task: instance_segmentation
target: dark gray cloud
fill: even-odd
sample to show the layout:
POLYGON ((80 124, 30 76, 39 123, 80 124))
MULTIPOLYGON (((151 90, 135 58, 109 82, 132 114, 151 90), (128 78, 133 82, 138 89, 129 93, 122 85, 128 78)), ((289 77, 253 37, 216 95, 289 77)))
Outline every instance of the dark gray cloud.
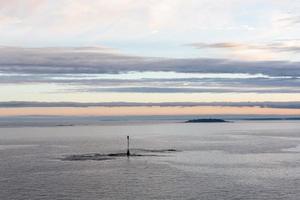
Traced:
POLYGON ((68 102, 38 102, 16 101, 10 101, 6 102, 0 102, 0 108, 13 108, 36 107, 150 107, 154 106, 165 107, 185 107, 206 106, 210 106, 233 107, 253 107, 270 108, 293 109, 300 109, 300 101, 290 102, 169 102, 151 103, 129 102, 110 102, 90 103, 68 102))
MULTIPOLYGON (((71 86, 56 92, 121 92, 144 93, 205 93, 203 92, 215 93, 300 93, 300 62, 276 61, 258 61, 252 62, 221 59, 201 59, 191 58, 187 59, 140 57, 119 54, 110 49, 104 48, 32 48, 2 47, 0 50, 0 84, 16 84, 31 83, 35 84, 44 83, 53 83, 71 86), (112 78, 90 78, 102 74, 108 74, 115 75, 127 73, 132 71, 145 72, 157 72, 162 71, 167 72, 190 73, 231 74, 234 76, 225 78, 220 77, 208 78, 176 78, 172 77, 158 78, 121 79, 121 76, 112 78), (255 78, 240 78, 233 75, 237 73, 259 75, 255 78)), ((216 43, 214 44, 197 44, 206 46, 203 48, 235 48, 240 44, 222 43, 216 43)))
POLYGON ((214 88, 202 88, 180 87, 120 87, 100 88, 95 87, 91 88, 74 90, 76 91, 87 92, 108 92, 129 93, 300 93, 300 89, 298 88, 268 88, 264 89, 256 88, 258 89, 252 88, 233 87, 229 88, 222 87, 214 88))
POLYGON ((67 87, 64 89, 56 92, 121 92, 144 93, 251 93, 300 93, 300 78, 259 78, 239 79, 217 78, 186 78, 156 79, 145 79, 133 80, 111 79, 82 80, 74 79, 60 79, 56 80, 48 79, 48 76, 31 75, 31 76, 22 77, 18 76, 11 76, 1 77, 0 83, 14 83, 18 84, 29 83, 49 83, 49 82, 71 86, 74 86, 71 88, 67 87))
POLYGON ((234 73, 263 74, 271 76, 300 76, 300 62, 278 61, 260 61, 254 62, 240 61, 221 59, 201 59, 196 58, 192 59, 160 58, 138 57, 119 54, 103 51, 98 52, 83 50, 77 50, 73 48, 61 48, 57 50, 54 48, 46 49, 24 48, 14 48, 4 47, 0 49, 0 73, 39 74, 85 74, 106 73, 113 74, 122 73, 130 71, 167 71, 193 73, 234 73))
POLYGON ((53 79, 53 76, 49 75, 28 75, 24 76, 16 75, 7 75, 5 76, 1 76, 0 81, 1 84, 10 83, 50 83, 67 84, 75 85, 94 86, 118 86, 122 85, 131 86, 139 86, 143 85, 152 86, 183 86, 187 84, 194 87, 201 86, 226 86, 230 87, 235 86, 246 86, 257 87, 261 86, 266 87, 277 87, 281 86, 288 87, 300 87, 300 78, 285 77, 271 78, 247 78, 243 79, 233 78, 162 78, 128 79, 83 79, 72 79, 72 76, 65 76, 68 78, 61 77, 61 79, 53 79))
POLYGON ((119 92, 142 93, 300 93, 300 78, 251 78, 247 79, 209 78, 196 78, 180 79, 174 78, 172 79, 153 79, 131 80, 88 80, 78 83, 82 86, 68 91, 73 92, 119 92))

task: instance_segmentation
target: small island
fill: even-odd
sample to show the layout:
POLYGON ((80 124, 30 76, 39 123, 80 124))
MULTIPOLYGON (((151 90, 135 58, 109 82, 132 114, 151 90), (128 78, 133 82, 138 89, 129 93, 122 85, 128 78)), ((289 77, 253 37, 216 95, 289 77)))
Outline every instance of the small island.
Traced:
POLYGON ((222 119, 218 119, 210 118, 208 119, 194 119, 185 121, 185 123, 223 123, 230 122, 222 119))

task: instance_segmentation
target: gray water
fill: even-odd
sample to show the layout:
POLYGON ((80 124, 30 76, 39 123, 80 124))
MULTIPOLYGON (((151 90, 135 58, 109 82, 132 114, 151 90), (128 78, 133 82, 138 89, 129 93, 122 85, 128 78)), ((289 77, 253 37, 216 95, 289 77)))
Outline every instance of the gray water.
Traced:
POLYGON ((196 124, 174 123, 134 123, 112 124, 97 126, 43 127, 18 127, 0 128, 0 200, 45 199, 49 200, 72 199, 93 200, 98 199, 140 199, 209 199, 213 200, 224 199, 283 199, 298 200, 300 196, 300 121, 238 121, 233 123, 196 124), (180 151, 169 153, 161 153, 157 156, 137 157, 122 157, 111 160, 93 161, 62 161, 63 156, 75 154, 96 153, 113 153, 124 152, 126 147, 126 135, 131 135, 131 148, 158 149, 174 148, 180 151))

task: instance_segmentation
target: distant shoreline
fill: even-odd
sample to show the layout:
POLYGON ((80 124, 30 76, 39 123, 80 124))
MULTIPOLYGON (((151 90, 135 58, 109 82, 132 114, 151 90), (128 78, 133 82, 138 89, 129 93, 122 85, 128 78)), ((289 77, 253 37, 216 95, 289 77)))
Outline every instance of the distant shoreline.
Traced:
POLYGON ((300 117, 288 117, 286 118, 250 118, 240 119, 243 120, 258 121, 276 121, 291 120, 300 120, 300 117))
POLYGON ((259 116, 141 116, 134 116, 127 117, 123 116, 119 117, 84 117, 86 116, 78 117, 65 117, 57 116, 53 117, 47 116, 24 116, 22 117, 0 117, 0 128, 27 127, 55 127, 60 128, 64 127, 87 126, 115 125, 125 125, 134 124, 141 125, 145 124, 170 123, 225 123, 249 121, 250 122, 272 122, 296 121, 300 121, 300 116, 267 116, 263 117, 259 116))

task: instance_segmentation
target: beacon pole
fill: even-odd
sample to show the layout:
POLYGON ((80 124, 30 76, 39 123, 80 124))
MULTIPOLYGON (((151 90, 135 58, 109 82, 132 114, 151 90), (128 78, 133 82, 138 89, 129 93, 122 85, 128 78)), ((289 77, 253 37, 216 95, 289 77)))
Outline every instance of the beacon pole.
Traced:
POLYGON ((129 143, 129 136, 127 136, 127 154, 126 154, 128 158, 130 156, 129 143))

